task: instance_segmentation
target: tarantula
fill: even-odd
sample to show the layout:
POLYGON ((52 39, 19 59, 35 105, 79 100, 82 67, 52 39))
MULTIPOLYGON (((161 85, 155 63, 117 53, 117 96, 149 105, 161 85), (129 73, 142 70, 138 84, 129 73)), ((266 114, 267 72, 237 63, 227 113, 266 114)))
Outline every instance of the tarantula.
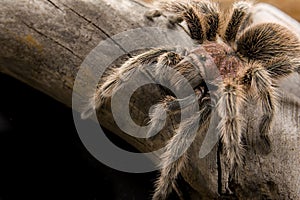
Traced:
MULTIPOLYGON (((174 48, 162 48, 152 49, 129 59, 119 68, 113 71, 98 88, 92 100, 94 109, 99 108, 105 100, 110 98, 115 90, 120 89, 124 83, 138 70, 142 64, 149 63, 154 64, 154 69, 157 79, 165 78, 164 66, 172 67, 189 80, 195 91, 200 110, 184 122, 184 126, 167 142, 168 149, 162 156, 162 167, 161 174, 156 183, 156 189, 152 199, 166 199, 171 190, 178 175, 186 162, 187 153, 183 154, 180 159, 170 163, 174 152, 183 147, 187 141, 193 140, 197 132, 192 134, 189 130, 192 122, 198 121, 200 127, 209 121, 213 107, 217 112, 220 118, 218 129, 220 133, 220 140, 229 163, 231 174, 243 165, 244 149, 242 139, 244 127, 244 117, 242 111, 247 105, 249 97, 261 105, 262 113, 259 126, 261 139, 266 149, 270 149, 270 141, 268 137, 275 111, 278 106, 279 93, 277 87, 278 80, 294 72, 299 72, 299 62, 295 58, 299 57, 300 47, 298 38, 286 28, 274 23, 265 23, 251 26, 251 11, 252 3, 248 1, 237 1, 228 12, 221 11, 218 4, 209 0, 184 2, 168 2, 163 4, 162 9, 177 16, 176 23, 185 22, 188 34, 195 42, 196 48, 186 53, 174 48), (213 77, 216 81, 207 84, 204 80, 212 79, 208 62, 214 62, 219 71, 219 77, 213 77), (203 58, 203 48, 210 57, 203 58)), ((159 123, 159 116, 162 109, 172 112, 177 111, 178 107, 174 106, 178 101, 190 101, 189 98, 179 100, 171 94, 165 97, 155 108, 151 115, 150 125, 155 128, 159 123)), ((153 17, 161 16, 161 12, 154 12, 153 17)), ((172 79, 177 77, 169 77, 172 79)))

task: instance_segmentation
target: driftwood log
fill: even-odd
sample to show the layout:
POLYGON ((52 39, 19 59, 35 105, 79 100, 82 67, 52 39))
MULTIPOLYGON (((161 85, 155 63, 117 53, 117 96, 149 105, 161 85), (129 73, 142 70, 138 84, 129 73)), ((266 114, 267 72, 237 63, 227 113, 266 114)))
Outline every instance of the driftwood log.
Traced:
MULTIPOLYGON (((81 64, 90 51, 102 41, 110 38, 116 34, 139 27, 150 26, 160 26, 166 22, 164 18, 151 22, 144 17, 144 13, 150 8, 152 4, 131 0, 88 0, 1 0, 0 5, 0 71, 13 77, 45 93, 70 107, 72 106, 72 91, 75 78, 81 64)), ((249 112, 248 126, 245 140, 247 144, 247 150, 245 164, 237 184, 228 182, 228 173, 226 169, 226 163, 217 145, 203 160, 198 157, 199 148, 205 135, 200 135, 196 142, 192 146, 190 152, 190 162, 182 175, 184 179, 194 191, 191 197, 195 199, 212 199, 225 198, 226 188, 228 184, 233 193, 232 198, 247 199, 300 199, 300 148, 299 105, 300 83, 298 75, 294 75, 281 82, 282 89, 288 97, 283 101, 281 109, 277 111, 271 132, 272 152, 264 155, 259 149, 259 145, 257 125, 257 117, 253 117, 253 112, 258 113, 254 105, 244 112, 249 112)), ((151 151, 163 145, 168 137, 161 136, 149 141, 135 138, 121 132, 114 122, 109 107, 98 112, 99 121, 102 125, 113 133, 118 135, 142 152, 151 151)), ((257 4, 253 11, 255 24, 264 21, 280 22, 300 35, 300 28, 299 24, 275 8, 265 4, 257 4)), ((138 97, 139 101, 130 104, 132 117, 138 124, 143 124, 147 118, 149 108, 158 98, 160 94, 158 90, 154 90, 151 94, 140 94, 144 91, 137 91, 133 99, 138 97)), ((126 54, 131 53, 119 47, 126 54)), ((119 66, 121 61, 118 62, 114 65, 119 66)))

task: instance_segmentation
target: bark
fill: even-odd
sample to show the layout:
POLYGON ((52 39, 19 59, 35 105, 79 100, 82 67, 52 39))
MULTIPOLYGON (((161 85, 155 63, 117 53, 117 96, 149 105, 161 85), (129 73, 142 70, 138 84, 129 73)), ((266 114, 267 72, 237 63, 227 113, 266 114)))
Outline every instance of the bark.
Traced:
MULTIPOLYGON (((13 77, 45 93, 70 107, 72 106, 72 92, 75 78, 83 60, 101 41, 108 39, 125 54, 129 54, 124 48, 110 38, 118 33, 140 27, 149 26, 162 26, 166 21, 163 17, 152 22, 144 18, 144 14, 152 5, 132 0, 102 0, 96 1, 74 0, 1 0, 0 5, 0 71, 13 77)), ((253 113, 256 108, 255 104, 247 109, 248 114, 246 136, 247 150, 246 154, 245 165, 239 177, 238 184, 228 182, 228 175, 226 162, 217 144, 205 159, 199 159, 198 152, 205 135, 199 135, 196 141, 192 146, 190 152, 190 161, 187 168, 182 174, 185 180, 195 191, 193 198, 215 199, 225 196, 227 184, 231 186, 235 197, 242 199, 300 199, 299 185, 300 181, 300 165, 299 106, 299 92, 300 80, 297 74, 282 81, 281 88, 292 101, 285 101, 277 111, 271 134, 272 152, 264 155, 259 148, 257 117, 253 117, 253 113)), ((162 146, 170 136, 167 129, 153 140, 148 141, 132 137, 122 132, 116 125, 108 106, 99 111, 99 118, 102 125, 113 133, 118 135, 142 152, 152 151, 162 146)), ((151 86, 152 92, 148 94, 142 89, 138 90, 130 103, 132 119, 139 124, 143 124, 147 118, 149 107, 160 98, 161 92, 158 87, 151 86)), ((281 23, 300 34, 300 25, 276 9, 266 4, 258 4, 253 11, 255 24, 264 21, 275 21, 281 23)), ((122 59, 113 64, 119 66, 122 59)))

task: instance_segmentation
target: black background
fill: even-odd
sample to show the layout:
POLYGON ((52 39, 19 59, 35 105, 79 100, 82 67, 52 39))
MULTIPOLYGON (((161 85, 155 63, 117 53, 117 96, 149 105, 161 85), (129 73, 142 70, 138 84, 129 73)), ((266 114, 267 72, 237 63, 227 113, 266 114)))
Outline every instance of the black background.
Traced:
MULTIPOLYGON (((129 200, 138 199, 151 199, 151 195, 153 190, 153 182, 157 176, 157 172, 141 174, 133 174, 116 171, 102 164, 91 156, 87 151, 81 142, 75 128, 71 109, 58 102, 38 91, 6 75, 0 74, 0 167, 0 200, 23 199, 80 199, 84 200, 115 199, 129 200)), ((120 146, 131 148, 130 146, 117 138, 112 137, 111 139, 120 146)))

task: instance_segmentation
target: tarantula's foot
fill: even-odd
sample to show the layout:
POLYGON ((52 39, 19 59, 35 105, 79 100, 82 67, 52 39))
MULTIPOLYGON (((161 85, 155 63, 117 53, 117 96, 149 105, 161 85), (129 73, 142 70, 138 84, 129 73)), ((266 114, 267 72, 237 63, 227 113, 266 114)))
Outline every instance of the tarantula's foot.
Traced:
POLYGON ((170 15, 172 16, 168 16, 168 22, 167 27, 171 29, 174 28, 175 28, 175 26, 183 21, 183 18, 179 16, 178 16, 170 15))
POLYGON ((163 13, 159 10, 150 10, 152 11, 147 11, 144 15, 148 20, 153 21, 154 21, 154 18, 160 17, 162 14, 163 13))
POLYGON ((270 132, 271 122, 273 118, 273 113, 272 115, 268 114, 264 114, 262 118, 259 126, 260 134, 260 139, 258 142, 258 147, 261 154, 266 155, 270 153, 271 151, 271 142, 269 137, 268 134, 270 132))
POLYGON ((165 126, 165 122, 167 115, 172 115, 174 118, 174 122, 178 123, 180 113, 186 112, 190 112, 187 110, 190 108, 196 103, 200 101, 207 104, 206 102, 210 102, 210 99, 207 97, 203 97, 204 90, 203 92, 200 88, 195 90, 195 92, 196 96, 192 95, 185 97, 187 98, 179 99, 174 98, 176 97, 171 96, 167 96, 159 103, 153 106, 153 108, 150 114, 150 120, 149 122, 150 128, 146 136, 149 138, 153 137, 156 134, 165 126))
POLYGON ((268 155, 271 151, 271 143, 268 135, 261 135, 259 140, 258 143, 258 149, 259 153, 263 154, 264 155, 268 155))
POLYGON ((183 22, 183 18, 182 17, 177 15, 173 15, 165 16, 161 10, 150 10, 152 11, 147 11, 144 15, 147 20, 148 18, 148 20, 153 22, 155 17, 156 18, 163 16, 166 17, 168 21, 167 23, 167 27, 171 29, 175 28, 176 25, 182 22, 183 22))
MULTIPOLYGON (((226 187, 226 197, 230 197, 234 194, 230 188, 229 187, 229 183, 227 183, 225 189, 226 187)), ((224 194, 224 196, 225 196, 225 195, 224 194)))
POLYGON ((228 190, 229 188, 229 186, 233 184, 237 184, 240 177, 240 175, 242 172, 242 167, 244 164, 244 159, 241 160, 242 164, 235 163, 233 167, 232 165, 231 168, 229 170, 228 186, 228 190))
POLYGON ((264 152, 268 154, 271 152, 271 143, 269 137, 270 136, 264 135, 266 136, 261 136, 262 144, 262 146, 265 151, 264 152))

